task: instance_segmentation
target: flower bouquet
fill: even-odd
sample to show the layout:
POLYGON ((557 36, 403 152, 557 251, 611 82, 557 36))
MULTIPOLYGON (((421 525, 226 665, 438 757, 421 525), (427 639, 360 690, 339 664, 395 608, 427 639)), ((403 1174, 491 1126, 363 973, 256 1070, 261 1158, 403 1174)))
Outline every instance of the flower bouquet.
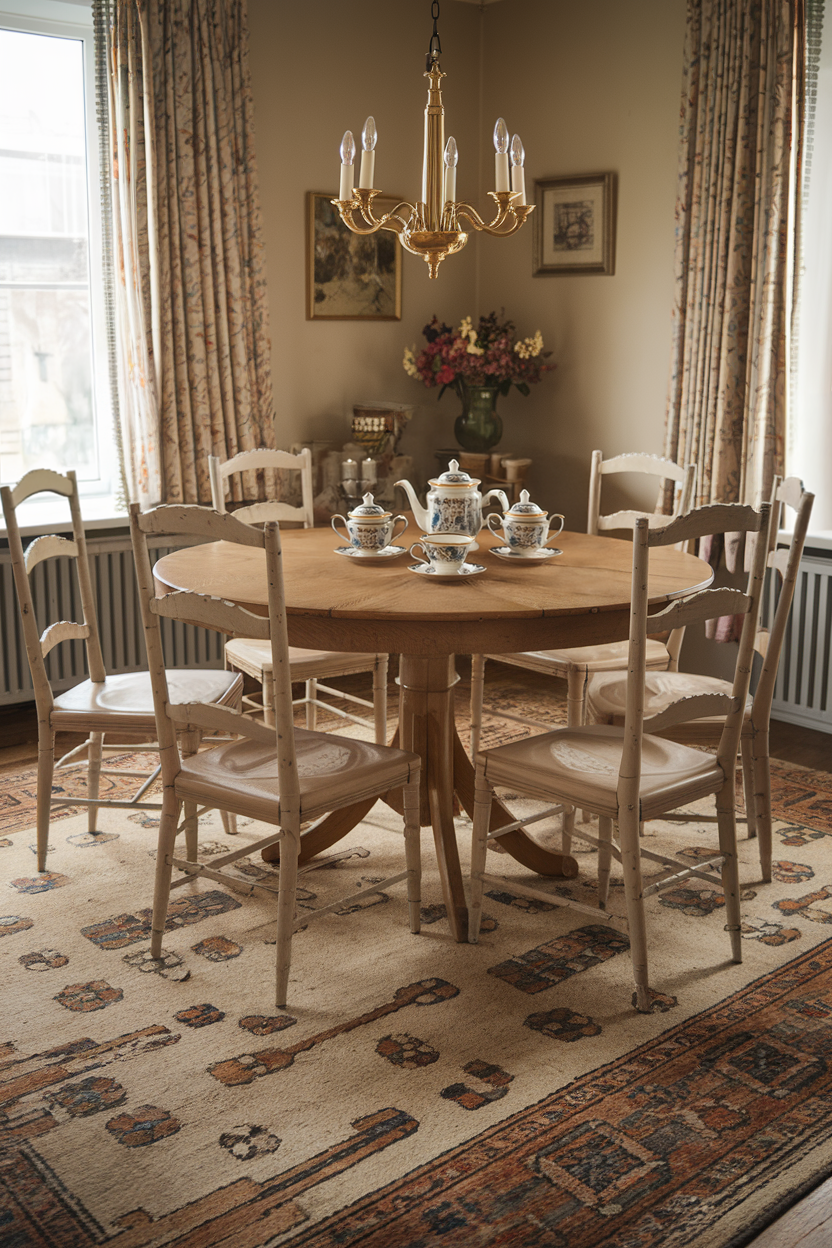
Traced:
POLYGON ((423 332, 427 344, 417 356, 415 348, 405 348, 403 364, 406 373, 430 387, 441 387, 440 398, 448 387, 454 387, 462 402, 463 410, 455 424, 455 435, 462 448, 471 451, 486 451, 498 443, 502 433, 502 422, 495 409, 497 396, 507 394, 513 385, 524 395, 530 394, 529 385, 537 382, 555 366, 547 362, 551 353, 543 351, 543 339, 539 330, 531 337, 517 339, 513 322, 501 319, 493 312, 487 316, 481 316, 476 330, 470 317, 466 317, 456 330, 441 322, 434 316, 423 332))

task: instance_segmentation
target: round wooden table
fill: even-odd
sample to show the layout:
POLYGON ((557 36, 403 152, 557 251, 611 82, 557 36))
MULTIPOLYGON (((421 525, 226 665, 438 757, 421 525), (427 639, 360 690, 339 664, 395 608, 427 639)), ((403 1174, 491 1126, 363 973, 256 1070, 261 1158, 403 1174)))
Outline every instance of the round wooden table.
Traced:
MULTIPOLYGON (((454 793, 470 816, 473 811, 473 769, 454 727, 455 655, 559 648, 622 640, 628 636, 632 547, 626 540, 564 532, 555 540, 563 555, 533 566, 501 560, 489 550, 500 542, 484 529, 469 560, 487 567, 483 575, 449 580, 410 573, 410 556, 372 563, 335 554, 338 539, 329 528, 282 531, 289 644, 301 647, 400 654, 400 715, 396 743, 422 756, 422 826, 432 826, 449 923, 457 941, 467 939, 467 911, 453 820, 454 793)), ((264 551, 223 543, 187 547, 163 557, 153 570, 161 590, 185 589, 221 597, 265 615, 267 606, 264 551)), ((656 610, 675 597, 709 585, 713 575, 706 562, 674 549, 656 548, 650 559, 650 604, 656 610)), ((505 849, 526 866, 543 875, 576 876, 575 859, 545 850, 521 829, 499 838, 505 849)), ((365 817, 373 801, 328 815, 303 836, 303 858, 308 858, 333 844, 365 817)), ((513 822, 511 814, 495 800, 491 829, 513 822)), ((420 537, 413 520, 398 544, 406 546, 420 537)))

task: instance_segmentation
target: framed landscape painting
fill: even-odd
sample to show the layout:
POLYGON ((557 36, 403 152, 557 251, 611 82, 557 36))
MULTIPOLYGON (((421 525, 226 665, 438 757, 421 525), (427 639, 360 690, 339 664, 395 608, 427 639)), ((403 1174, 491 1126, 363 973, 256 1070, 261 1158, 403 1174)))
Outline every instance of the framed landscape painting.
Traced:
MULTIPOLYGON (((401 248, 394 233, 381 230, 369 235, 356 235, 345 226, 331 201, 336 194, 311 192, 307 196, 307 320, 334 319, 401 320, 401 248)), ((390 197, 380 197, 375 200, 374 209, 377 216, 395 206, 398 201, 390 197)))
POLYGON ((533 275, 556 274, 613 274, 615 254, 615 174, 604 174, 543 179, 535 182, 534 249, 533 275))

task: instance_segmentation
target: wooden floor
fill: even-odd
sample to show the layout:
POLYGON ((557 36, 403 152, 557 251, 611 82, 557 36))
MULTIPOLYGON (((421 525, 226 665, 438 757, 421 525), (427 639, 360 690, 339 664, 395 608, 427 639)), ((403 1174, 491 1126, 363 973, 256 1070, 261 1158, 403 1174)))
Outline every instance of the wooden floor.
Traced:
MULTIPOLYGON (((805 1196, 751 1242, 747 1248, 832 1248, 832 1178, 805 1196)), ((772 756, 786 762, 832 773, 832 735, 772 720, 770 741, 772 756)), ((0 708, 0 772, 35 762, 37 755, 37 725, 33 706, 0 708)), ((525 675, 537 681, 533 674, 513 671, 518 673, 518 683, 522 683, 525 675)))

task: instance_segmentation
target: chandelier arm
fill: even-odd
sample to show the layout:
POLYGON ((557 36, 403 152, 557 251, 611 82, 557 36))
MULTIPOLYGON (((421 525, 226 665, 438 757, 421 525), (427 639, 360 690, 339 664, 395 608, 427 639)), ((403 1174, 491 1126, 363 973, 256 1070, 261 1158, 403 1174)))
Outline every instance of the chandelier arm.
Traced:
POLYGON ((397 215, 396 210, 401 207, 408 209, 412 217, 415 208, 408 201, 400 201, 391 212, 385 214, 380 218, 376 218, 372 211, 371 203, 369 198, 366 203, 355 200, 342 201, 332 200, 332 204, 337 207, 342 220, 352 232, 361 235, 369 235, 385 229, 400 235, 408 226, 408 221, 397 215), (356 213, 362 214, 356 219, 356 213))

